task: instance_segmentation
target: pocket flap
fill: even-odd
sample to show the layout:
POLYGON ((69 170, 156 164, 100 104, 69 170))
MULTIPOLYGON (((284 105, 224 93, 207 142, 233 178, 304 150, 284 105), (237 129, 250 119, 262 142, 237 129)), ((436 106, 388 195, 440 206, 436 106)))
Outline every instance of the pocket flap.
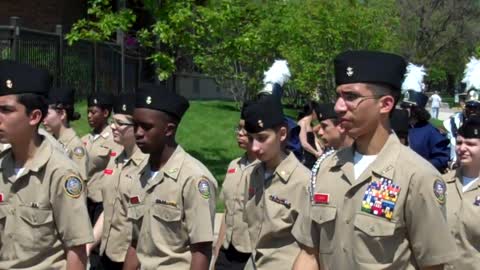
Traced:
POLYGON ((357 213, 354 222, 354 226, 365 233, 371 236, 388 236, 393 235, 396 227, 396 224, 389 221, 388 220, 371 215, 362 213, 357 213))
POLYGON ((167 222, 180 221, 181 219, 181 211, 178 209, 172 207, 156 204, 152 209, 152 213, 155 217, 165 221, 167 222))
POLYGON ((130 219, 137 220, 143 217, 144 213, 144 205, 136 205, 134 206, 130 206, 127 211, 127 217, 130 219))
POLYGON ((17 212, 20 217, 28 223, 32 225, 41 225, 49 223, 53 221, 53 215, 51 210, 40 209, 22 206, 20 206, 17 212))
POLYGON ((311 208, 311 219, 315 221, 318 224, 322 224, 336 219, 336 208, 335 206, 321 205, 312 205, 311 208))

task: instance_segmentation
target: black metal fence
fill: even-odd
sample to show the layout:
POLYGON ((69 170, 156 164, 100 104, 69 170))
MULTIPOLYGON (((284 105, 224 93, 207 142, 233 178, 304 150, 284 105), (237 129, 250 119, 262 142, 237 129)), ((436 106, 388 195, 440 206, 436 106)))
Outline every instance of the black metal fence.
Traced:
POLYGON ((95 91, 108 91, 115 93, 133 90, 138 84, 141 73, 141 60, 134 57, 129 57, 121 45, 113 43, 97 43, 85 41, 80 41, 69 47, 64 38, 62 27, 58 25, 56 31, 52 33, 21 27, 18 18, 12 17, 10 21, 10 25, 0 26, 0 59, 10 59, 48 69, 53 78, 55 87, 67 85, 76 89, 77 96, 82 98, 95 91))

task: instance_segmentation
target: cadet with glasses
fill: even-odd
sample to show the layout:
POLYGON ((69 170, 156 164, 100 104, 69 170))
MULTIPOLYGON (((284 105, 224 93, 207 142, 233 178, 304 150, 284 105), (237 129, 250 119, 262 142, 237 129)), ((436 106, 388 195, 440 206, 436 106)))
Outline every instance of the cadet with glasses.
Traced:
POLYGON ((304 200, 303 210, 295 225, 292 232, 302 248, 293 269, 443 269, 443 265, 456 257, 453 239, 450 235, 445 216, 446 185, 437 171, 426 161, 400 142, 390 127, 390 115, 400 97, 400 88, 405 72, 406 63, 402 57, 382 52, 360 51, 347 51, 337 56, 334 63, 338 97, 335 106, 341 125, 354 140, 354 145, 341 149, 324 160, 312 185, 310 200, 304 200))

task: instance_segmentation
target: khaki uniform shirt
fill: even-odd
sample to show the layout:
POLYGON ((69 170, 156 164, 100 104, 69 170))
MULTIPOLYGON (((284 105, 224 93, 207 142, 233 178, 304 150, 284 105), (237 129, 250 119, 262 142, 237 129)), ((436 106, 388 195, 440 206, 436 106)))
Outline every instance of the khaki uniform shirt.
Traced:
POLYGON ((60 152, 65 154, 65 150, 63 146, 59 143, 57 139, 47 131, 41 127, 39 127, 38 130, 38 134, 42 136, 48 141, 49 141, 53 148, 59 151, 60 152))
POLYGON ((341 150, 325 159, 318 172, 312 201, 305 200, 306 210, 298 220, 292 232, 297 240, 304 245, 319 248, 319 259, 322 269, 416 269, 420 267, 442 264, 451 260, 457 255, 454 242, 449 233, 445 215, 445 183, 435 169, 425 160, 411 150, 400 143, 396 135, 391 134, 377 157, 356 180, 354 176, 353 147, 348 147, 341 150))
POLYGON ((113 262, 123 262, 131 242, 132 230, 132 223, 128 221, 127 214, 128 206, 125 202, 129 200, 132 196, 130 193, 139 183, 138 175, 140 170, 144 168, 148 161, 148 155, 143 153, 136 147, 130 159, 126 160, 125 152, 122 152, 116 159, 111 159, 104 172, 104 177, 105 185, 102 192, 104 211, 104 220, 103 231, 100 250, 100 254, 106 254, 113 262))
POLYGON ((292 152, 277 167, 271 178, 265 180, 265 172, 263 164, 260 163, 251 168, 244 174, 246 178, 248 199, 245 205, 244 215, 247 223, 251 242, 253 263, 250 259, 245 268, 246 269, 291 269, 294 261, 300 250, 299 246, 291 232, 294 223, 302 209, 302 200, 308 197, 307 187, 310 174, 308 169, 299 162, 292 152))
POLYGON ((175 270, 190 269, 191 259, 190 244, 213 241, 213 232, 215 212, 215 195, 217 187, 217 182, 205 166, 185 152, 181 146, 177 146, 176 150, 160 171, 152 179, 149 165, 146 166, 139 176, 141 185, 145 191, 145 197, 137 196, 129 198, 128 217, 135 222, 134 226, 140 229, 139 234, 134 236, 134 240, 138 239, 136 251, 142 269, 153 270, 161 269, 166 270, 170 269, 175 270))
POLYGON ((457 260, 449 263, 445 266, 445 269, 459 269, 463 270, 476 269, 480 269, 480 184, 479 180, 470 187, 464 193, 462 190, 463 186, 461 182, 462 178, 461 169, 452 171, 444 177, 447 182, 447 220, 451 231, 456 241, 456 245, 460 255, 457 260))
POLYGON ((230 244, 232 244, 238 252, 249 253, 251 252, 250 241, 248 231, 248 226, 243 219, 243 215, 245 196, 245 183, 242 182, 242 176, 247 168, 258 163, 258 161, 255 161, 247 165, 248 160, 245 154, 243 157, 234 160, 230 162, 222 187, 222 190, 220 194, 220 199, 225 203, 225 210, 224 217, 226 226, 225 235, 223 246, 227 250, 230 244))
POLYGON ((86 180, 87 174, 87 164, 88 158, 85 147, 80 139, 72 128, 68 128, 59 136, 58 141, 63 147, 68 157, 72 159, 77 165, 80 171, 82 178, 86 180))
POLYGON ((122 150, 122 146, 113 141, 113 134, 109 125, 102 132, 95 137, 93 134, 88 134, 82 137, 82 141, 88 154, 87 175, 87 197, 96 202, 102 202, 102 198, 101 195, 103 171, 108 164, 110 158, 115 158, 122 150))
POLYGON ((84 186, 83 182, 78 176, 75 164, 51 146, 48 140, 44 139, 34 157, 26 163, 24 169, 16 177, 14 160, 10 149, 3 153, 0 162, 0 269, 66 269, 66 249, 93 241, 93 234, 87 212, 83 190, 84 186))

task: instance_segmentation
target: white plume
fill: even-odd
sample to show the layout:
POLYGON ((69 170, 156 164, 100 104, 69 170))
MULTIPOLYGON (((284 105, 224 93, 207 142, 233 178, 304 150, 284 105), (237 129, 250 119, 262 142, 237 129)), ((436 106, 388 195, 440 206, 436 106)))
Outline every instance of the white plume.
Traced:
POLYGON ((469 63, 467 63, 466 68, 464 72, 464 77, 462 81, 462 82, 466 84, 466 91, 473 89, 480 90, 480 60, 476 59, 475 57, 471 57, 469 63))
POLYGON ((265 85, 269 83, 277 83, 281 86, 282 86, 288 81, 291 76, 291 74, 288 67, 288 64, 286 60, 275 60, 274 64, 272 65, 268 71, 264 72, 264 79, 263 81, 265 85))
POLYGON ((417 92, 422 92, 424 87, 423 80, 426 75, 426 71, 424 67, 425 66, 417 66, 410 62, 406 69, 405 78, 401 88, 402 88, 402 92, 408 91, 409 90, 413 90, 417 92))

